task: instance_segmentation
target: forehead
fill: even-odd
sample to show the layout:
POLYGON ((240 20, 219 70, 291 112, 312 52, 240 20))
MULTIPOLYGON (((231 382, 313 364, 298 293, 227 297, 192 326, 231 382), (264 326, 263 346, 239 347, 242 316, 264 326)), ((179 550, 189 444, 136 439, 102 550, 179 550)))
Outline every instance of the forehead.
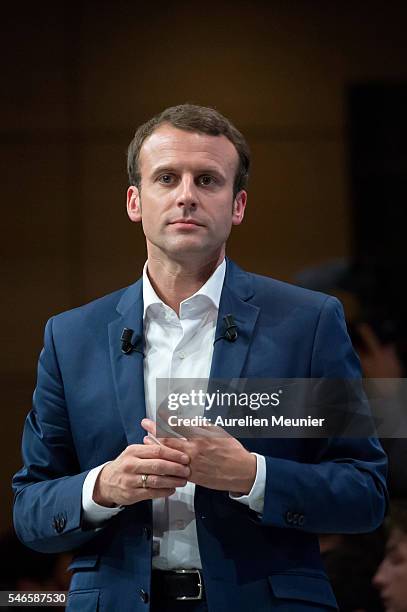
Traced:
POLYGON ((394 527, 391 532, 386 546, 387 550, 392 550, 396 549, 407 553, 407 534, 403 531, 401 531, 398 527, 394 527))
POLYGON ((167 165, 171 166, 202 167, 209 165, 215 166, 227 174, 235 174, 238 162, 238 154, 234 145, 223 135, 215 136, 182 130, 168 124, 163 124, 156 129, 144 142, 141 148, 139 158, 141 171, 153 171, 155 166, 167 165))

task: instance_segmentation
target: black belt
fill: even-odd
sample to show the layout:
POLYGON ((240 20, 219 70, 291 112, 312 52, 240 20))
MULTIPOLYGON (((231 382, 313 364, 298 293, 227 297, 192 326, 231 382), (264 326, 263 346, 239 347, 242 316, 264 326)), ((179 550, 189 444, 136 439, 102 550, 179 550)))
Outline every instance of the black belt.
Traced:
POLYGON ((183 600, 187 601, 198 600, 204 600, 205 596, 203 580, 201 571, 196 569, 158 570, 152 570, 152 596, 162 599, 183 600))

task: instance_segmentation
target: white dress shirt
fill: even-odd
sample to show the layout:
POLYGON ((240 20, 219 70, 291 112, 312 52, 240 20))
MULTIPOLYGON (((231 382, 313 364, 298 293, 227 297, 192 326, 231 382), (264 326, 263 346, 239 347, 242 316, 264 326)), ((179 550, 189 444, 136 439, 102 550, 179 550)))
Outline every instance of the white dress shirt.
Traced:
MULTIPOLYGON (((143 297, 144 307, 143 318, 145 354, 144 363, 144 375, 146 416, 155 421, 156 415, 156 378, 166 378, 205 379, 209 378, 220 298, 225 275, 226 263, 224 259, 209 279, 195 294, 180 303, 179 316, 157 296, 150 282, 147 271, 147 261, 143 271, 143 297)), ((189 481, 184 487, 179 487, 171 497, 153 500, 153 522, 154 546, 153 567, 158 569, 191 568, 201 568, 194 508, 195 485, 189 481)), ((91 470, 84 481, 82 499, 84 518, 96 527, 119 512, 123 508, 106 508, 95 503, 92 497, 95 481, 104 464, 91 470)), ((229 495, 259 513, 263 512, 266 475, 265 458, 256 454, 257 462, 256 478, 249 495, 229 495)))

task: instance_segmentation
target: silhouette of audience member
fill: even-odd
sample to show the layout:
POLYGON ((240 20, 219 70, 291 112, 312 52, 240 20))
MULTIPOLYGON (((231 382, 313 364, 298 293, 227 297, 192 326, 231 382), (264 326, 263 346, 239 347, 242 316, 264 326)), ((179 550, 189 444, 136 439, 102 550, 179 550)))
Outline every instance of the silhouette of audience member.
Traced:
POLYGON ((401 380, 405 375, 405 367, 395 342, 383 342, 368 323, 359 323, 357 327, 359 341, 354 341, 355 347, 358 352, 365 377, 371 379, 389 379, 381 382, 383 387, 382 396, 388 408, 387 423, 387 431, 391 430, 392 421, 394 420, 392 437, 385 437, 381 438, 382 445, 388 456, 388 491, 391 499, 407 498, 407 441, 405 436, 407 429, 407 406, 406 385, 401 380))
POLYGON ((392 502, 391 506, 390 515, 386 521, 389 532, 385 555, 373 579, 373 583, 380 593, 386 612, 407 612, 407 502, 403 500, 404 501, 392 502))
POLYGON ((384 529, 382 528, 370 534, 340 535, 325 535, 320 537, 320 544, 323 561, 337 599, 340 612, 383 612, 383 608, 379 594, 372 584, 372 579, 383 556, 385 541, 384 529))
POLYGON ((407 321, 405 313, 407 299, 399 294, 398 290, 390 290, 391 271, 378 261, 371 265, 356 265, 342 259, 329 262, 303 270, 296 275, 295 283, 310 289, 323 291, 340 299, 344 307, 348 329, 353 345, 359 356, 364 377, 372 381, 368 386, 373 389, 373 380, 387 379, 379 390, 387 411, 382 413, 386 421, 381 442, 389 460, 388 475, 388 488, 390 499, 407 498, 407 387, 401 380, 406 376, 407 366, 407 321))

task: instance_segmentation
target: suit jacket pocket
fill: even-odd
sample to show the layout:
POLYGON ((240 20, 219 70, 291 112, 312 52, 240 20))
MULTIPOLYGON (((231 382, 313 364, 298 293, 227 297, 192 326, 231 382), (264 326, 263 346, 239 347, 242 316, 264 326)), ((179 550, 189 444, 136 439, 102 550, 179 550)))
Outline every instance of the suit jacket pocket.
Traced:
POLYGON ((68 594, 68 601, 66 609, 67 612, 98 612, 99 593, 99 589, 93 590, 73 591, 68 594))
POLYGON ((92 569, 96 569, 99 559, 99 555, 95 554, 96 555, 82 555, 75 557, 68 567, 68 570, 72 571, 81 570, 92 569))
POLYGON ((292 572, 294 573, 286 573, 274 574, 268 577, 269 583, 275 597, 280 598, 306 601, 330 606, 337 610, 337 603, 331 586, 328 580, 321 576, 321 577, 292 572))

